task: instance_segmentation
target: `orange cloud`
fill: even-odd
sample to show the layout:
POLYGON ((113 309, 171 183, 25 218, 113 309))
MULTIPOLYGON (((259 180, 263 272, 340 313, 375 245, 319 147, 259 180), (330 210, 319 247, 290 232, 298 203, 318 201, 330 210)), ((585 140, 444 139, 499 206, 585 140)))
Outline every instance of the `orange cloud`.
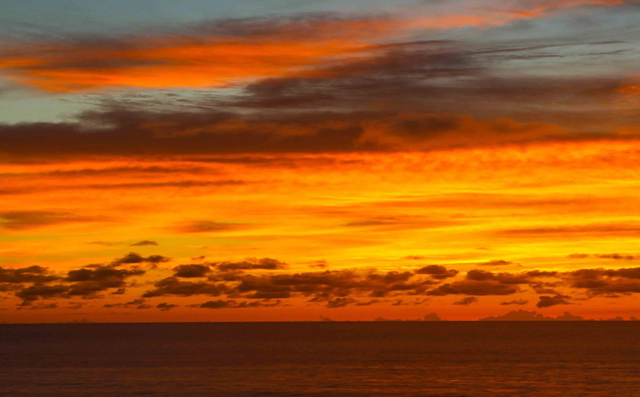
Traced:
POLYGON ((122 42, 66 43, 24 43, 18 48, 7 47, 0 59, 0 65, 7 77, 17 83, 47 91, 60 92, 92 91, 122 87, 159 88, 192 88, 221 87, 257 78, 306 76, 325 77, 330 76, 316 69, 335 61, 372 56, 376 47, 371 44, 383 40, 387 41, 401 38, 416 29, 446 30, 468 26, 479 27, 497 26, 518 20, 544 17, 559 9, 588 5, 613 6, 623 4, 623 0, 566 0, 562 1, 537 1, 514 5, 514 8, 486 9, 482 8, 471 13, 444 14, 424 18, 400 19, 389 18, 356 20, 322 19, 299 23, 263 22, 257 26, 245 26, 241 23, 234 29, 210 32, 201 37, 174 37, 134 38, 122 42))

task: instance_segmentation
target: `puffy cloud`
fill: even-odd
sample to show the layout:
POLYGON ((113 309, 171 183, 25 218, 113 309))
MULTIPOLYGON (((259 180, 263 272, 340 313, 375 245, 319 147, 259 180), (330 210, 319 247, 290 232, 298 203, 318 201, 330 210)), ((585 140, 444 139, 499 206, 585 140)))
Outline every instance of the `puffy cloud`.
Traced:
POLYGON ((146 257, 140 256, 142 255, 132 252, 123 257, 114 260, 111 264, 113 266, 118 266, 126 264, 131 264, 150 263, 148 264, 156 265, 160 263, 168 262, 172 259, 159 255, 153 255, 146 257))
POLYGON ((104 266, 94 265, 90 268, 85 267, 81 269, 69 271, 67 276, 63 281, 72 282, 67 291, 67 296, 74 296, 93 297, 96 293, 112 289, 119 289, 126 286, 125 280, 131 277, 144 275, 146 271, 138 269, 119 269, 109 266, 104 266))
POLYGON ((415 272, 418 274, 425 274, 429 275, 433 278, 439 280, 454 277, 459 273, 457 270, 451 269, 447 269, 446 267, 439 265, 430 265, 419 269, 415 272))
POLYGON ((170 295, 184 296, 203 295, 218 296, 231 293, 233 289, 223 283, 215 284, 204 282, 184 282, 175 277, 170 277, 159 281, 154 284, 156 288, 143 294, 143 297, 149 298, 154 297, 170 295))
POLYGON ((568 296, 558 294, 554 296, 539 296, 539 302, 535 305, 539 308, 544 308, 553 306, 558 305, 566 305, 571 304, 569 301, 570 297, 568 296))
POLYGON ((0 267, 0 283, 18 284, 25 283, 44 283, 58 280, 60 278, 50 273, 49 269, 39 266, 30 266, 30 267, 15 269, 0 267))
POLYGON ((23 299, 22 306, 30 305, 34 301, 41 299, 46 299, 58 297, 62 296, 68 293, 70 287, 63 285, 58 285, 50 286, 37 284, 32 286, 26 287, 19 291, 15 293, 16 297, 23 299))
POLYGON ((174 277, 181 278, 193 278, 204 277, 211 272, 211 267, 207 264, 187 264, 185 265, 179 265, 173 269, 174 273, 174 277))

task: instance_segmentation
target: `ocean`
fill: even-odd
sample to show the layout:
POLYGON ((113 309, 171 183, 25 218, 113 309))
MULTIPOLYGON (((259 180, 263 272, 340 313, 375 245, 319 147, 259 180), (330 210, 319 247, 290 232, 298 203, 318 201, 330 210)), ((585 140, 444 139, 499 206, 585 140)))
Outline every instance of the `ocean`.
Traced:
POLYGON ((89 396, 93 397, 164 396, 452 396, 640 396, 640 322, 305 322, 299 323, 201 323, 0 325, 0 396, 89 396))

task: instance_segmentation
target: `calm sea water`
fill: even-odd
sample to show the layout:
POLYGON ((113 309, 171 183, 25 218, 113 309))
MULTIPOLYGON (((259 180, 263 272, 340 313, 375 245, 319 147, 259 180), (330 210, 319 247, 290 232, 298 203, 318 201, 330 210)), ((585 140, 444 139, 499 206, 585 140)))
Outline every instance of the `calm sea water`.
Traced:
POLYGON ((306 396, 640 396, 640 323, 513 323, 407 322, 355 323, 229 323, 0 325, 0 395, 7 396, 306 396))

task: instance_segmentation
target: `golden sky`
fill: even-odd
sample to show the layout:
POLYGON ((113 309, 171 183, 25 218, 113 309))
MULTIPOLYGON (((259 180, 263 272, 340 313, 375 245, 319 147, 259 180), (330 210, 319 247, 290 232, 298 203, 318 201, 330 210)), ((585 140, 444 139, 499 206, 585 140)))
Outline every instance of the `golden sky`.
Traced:
POLYGON ((558 318, 566 312, 589 319, 640 317, 640 184, 640 72, 637 67, 640 9, 634 0, 517 0, 500 3, 460 0, 444 3, 407 3, 400 7, 378 2, 364 13, 353 0, 331 10, 292 7, 265 14, 262 9, 228 11, 232 15, 193 15, 187 3, 172 22, 130 21, 123 8, 107 16, 87 8, 83 14, 102 21, 96 31, 78 13, 64 29, 25 28, 19 8, 8 13, 15 22, 0 32, 0 322, 264 321, 421 319, 432 312, 447 320, 474 320, 521 310, 558 318))

